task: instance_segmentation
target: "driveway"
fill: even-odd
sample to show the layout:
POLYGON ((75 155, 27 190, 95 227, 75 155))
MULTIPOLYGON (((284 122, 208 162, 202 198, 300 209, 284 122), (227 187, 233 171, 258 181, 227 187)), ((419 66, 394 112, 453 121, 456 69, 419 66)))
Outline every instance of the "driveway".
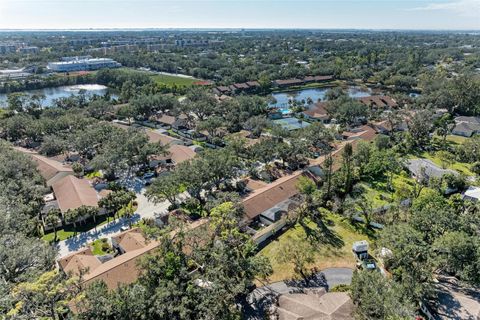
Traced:
MULTIPOLYGON (((65 256, 84 247, 89 243, 102 238, 110 238, 122 232, 120 227, 129 225, 128 219, 120 218, 98 227, 97 230, 93 229, 87 232, 81 233, 74 237, 59 242, 55 245, 58 249, 58 253, 57 257, 60 258, 65 256)), ((157 204, 149 201, 144 195, 144 188, 137 195, 137 199, 138 207, 134 215, 131 219, 132 224, 139 222, 143 218, 154 218, 159 214, 167 212, 170 203, 167 201, 157 204)))
POLYGON ((247 304, 243 306, 244 310, 244 319, 253 320, 257 320, 264 319, 264 310, 267 310, 274 302, 278 296, 282 294, 303 292, 304 289, 315 289, 324 288, 328 289, 342 284, 348 285, 351 284, 353 273, 353 269, 345 268, 329 268, 315 274, 307 280, 286 280, 270 284, 266 286, 255 289, 247 298, 247 304))

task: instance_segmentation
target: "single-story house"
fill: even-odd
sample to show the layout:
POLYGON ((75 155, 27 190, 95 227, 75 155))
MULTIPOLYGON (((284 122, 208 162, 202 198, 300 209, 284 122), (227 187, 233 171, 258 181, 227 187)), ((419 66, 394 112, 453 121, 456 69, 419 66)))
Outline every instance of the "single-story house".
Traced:
POLYGON ((397 102, 392 98, 388 96, 369 96, 365 97, 361 97, 357 99, 363 104, 371 108, 377 109, 394 108, 398 106, 397 102))
MULTIPOLYGON (((158 248, 160 242, 153 240, 144 243, 145 245, 135 243, 142 238, 135 236, 122 239, 127 240, 123 245, 124 253, 102 263, 98 258, 94 256, 90 248, 84 248, 80 250, 62 258, 57 261, 60 269, 67 273, 71 273, 77 276, 81 270, 87 270, 82 279, 82 285, 85 286, 97 281, 103 281, 109 289, 116 289, 120 285, 130 284, 136 281, 141 271, 137 263, 147 254, 158 248)), ((187 225, 187 231, 195 229, 206 225, 209 220, 201 219, 187 225)), ((135 233, 139 232, 135 229, 131 229, 122 234, 135 233)), ((175 236, 175 231, 172 231, 171 236, 175 236)), ((115 240, 116 244, 123 242, 115 240)))
POLYGON ((304 293, 293 293, 283 294, 278 297, 278 304, 275 309, 277 315, 279 320, 285 320, 316 319, 321 320, 325 319, 346 320, 353 320, 354 304, 348 293, 342 292, 326 292, 325 288, 319 289, 310 289, 304 290, 304 293))
POLYGON ((32 160, 36 163, 37 169, 42 177, 45 179, 47 186, 51 186, 65 177, 74 174, 74 173, 71 167, 53 159, 40 155, 37 153, 24 148, 15 147, 15 149, 24 153, 30 156, 32 160))
POLYGON ((172 126, 175 122, 176 118, 170 115, 165 114, 161 114, 163 115, 157 116, 155 120, 161 125, 164 127, 169 128, 173 127, 172 126))
POLYGON ((480 200, 480 187, 471 186, 463 193, 462 197, 464 200, 468 200, 476 202, 480 200))
POLYGON ((471 137, 471 136, 480 132, 480 117, 471 117, 461 116, 455 118, 455 126, 452 130, 452 134, 455 135, 467 137, 471 137))
POLYGON ((321 82, 333 80, 334 77, 331 75, 327 75, 325 76, 308 76, 304 78, 304 82, 307 83, 321 82))
POLYGON ((123 232, 111 238, 112 242, 112 246, 121 254, 132 251, 136 250, 141 249, 147 246, 148 242, 142 233, 140 228, 135 228, 130 230, 123 232))
POLYGON ((146 133, 149 138, 150 142, 156 143, 159 142, 163 145, 184 145, 183 141, 179 139, 159 132, 155 130, 145 130, 146 133))
POLYGON ((442 178, 446 174, 450 174, 459 175, 456 171, 448 169, 443 169, 439 167, 431 161, 427 159, 412 159, 407 161, 406 166, 409 171, 414 178, 418 180, 429 179, 432 177, 437 178, 442 178))
POLYGON ((299 194, 297 186, 300 177, 304 176, 313 179, 313 175, 308 172, 299 171, 290 175, 280 178, 273 182, 255 190, 242 200, 245 211, 244 221, 252 221, 262 216, 265 220, 266 224, 277 221, 281 215, 277 214, 287 212, 298 205, 298 201, 293 198, 299 194))
POLYGON ((329 114, 328 113, 326 108, 327 104, 324 102, 318 102, 308 107, 310 108, 303 112, 304 116, 308 119, 319 121, 323 123, 328 123, 331 119, 329 114))
POLYGON ((67 274, 71 274, 77 277, 82 272, 90 272, 94 270, 102 264, 102 263, 93 253, 90 247, 85 247, 58 260, 57 262, 60 269, 67 274))
POLYGON ((304 80, 298 79, 288 79, 284 80, 277 80, 273 81, 273 85, 277 87, 283 87, 296 86, 300 86, 304 84, 305 83, 304 80))
POLYGON ((368 125, 363 125, 363 126, 351 129, 348 131, 343 132, 342 135, 343 139, 348 140, 359 140, 372 141, 376 138, 377 132, 375 129, 368 125))
POLYGON ((82 206, 93 207, 98 208, 99 195, 91 184, 85 179, 80 179, 70 174, 59 181, 55 182, 52 186, 59 208, 63 214, 70 210, 76 209, 82 206))

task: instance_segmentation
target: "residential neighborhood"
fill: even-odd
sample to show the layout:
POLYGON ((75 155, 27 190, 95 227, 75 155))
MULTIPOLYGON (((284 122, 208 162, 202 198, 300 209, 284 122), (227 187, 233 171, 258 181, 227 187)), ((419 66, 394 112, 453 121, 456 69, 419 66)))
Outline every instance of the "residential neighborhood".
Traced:
MULTIPOLYGON (((116 23, 99 28, 0 29, 0 319, 41 319, 308 320, 399 320, 480 319, 480 37, 477 31, 423 27, 418 11, 428 16, 451 7, 434 0, 430 6, 419 7, 391 2, 396 11, 412 14, 412 28, 350 28, 344 23, 341 29, 303 28, 292 8, 292 1, 282 1, 267 10, 296 21, 284 28, 204 28, 184 23, 184 28, 120 28, 116 23)), ((193 24, 207 16, 215 20, 245 10, 236 1, 200 2, 193 24)), ((321 18, 326 10, 354 13, 347 5, 313 1, 308 4, 321 18)), ((162 7, 178 20, 198 3, 182 2, 171 8, 162 2, 162 7)), ((130 11, 147 8, 163 17, 156 1, 139 1, 130 11)), ((358 9, 357 19, 384 23, 385 14, 373 16, 358 9)), ((75 0, 79 14, 91 5, 103 7, 103 0, 85 4, 75 0)), ((102 19, 118 16, 118 21, 128 21, 117 12, 105 10, 102 19)), ((251 13, 257 22, 257 14, 267 1, 259 1, 251 13)), ((363 1, 382 13, 383 4, 363 1)), ((128 8, 133 1, 122 1, 117 8, 128 8)), ((16 4, 21 12, 29 13, 29 6, 16 4)), ((46 20, 55 19, 54 13, 43 12, 46 20)), ((59 12, 66 8, 64 3, 57 3, 59 12)))

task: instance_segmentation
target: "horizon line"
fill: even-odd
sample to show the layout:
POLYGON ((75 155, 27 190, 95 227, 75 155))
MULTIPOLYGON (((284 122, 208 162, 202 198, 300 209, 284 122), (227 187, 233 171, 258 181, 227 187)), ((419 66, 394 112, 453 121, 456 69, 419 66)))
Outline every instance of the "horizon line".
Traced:
POLYGON ((186 27, 107 27, 100 27, 98 28, 0 28, 0 32, 13 32, 17 31, 24 32, 30 32, 34 31, 39 32, 62 31, 78 32, 79 31, 149 31, 223 31, 227 30, 244 31, 274 31, 278 30, 285 31, 291 30, 294 31, 298 30, 303 31, 328 31, 332 30, 351 31, 425 31, 448 32, 480 32, 480 28, 476 29, 466 28, 467 29, 439 28, 366 28, 344 27, 300 27, 296 28, 288 27, 200 27, 196 28, 186 27))

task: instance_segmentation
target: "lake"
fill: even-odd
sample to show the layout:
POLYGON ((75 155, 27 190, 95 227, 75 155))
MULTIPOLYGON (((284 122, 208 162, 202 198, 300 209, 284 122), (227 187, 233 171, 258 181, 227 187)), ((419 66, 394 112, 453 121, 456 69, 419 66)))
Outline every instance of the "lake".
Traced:
MULTIPOLYGON (((36 90, 23 91, 22 93, 31 94, 29 95, 38 94, 43 94, 45 98, 42 103, 42 106, 47 107, 52 105, 54 100, 60 98, 68 97, 72 95, 78 95, 81 90, 85 90, 87 96, 100 95, 104 95, 109 91, 108 87, 102 85, 96 84, 83 84, 81 85, 76 85, 66 86, 36 90)), ((7 101, 7 94, 0 94, 0 107, 6 107, 7 101)), ((116 97, 113 93, 112 98, 116 97)))
MULTIPOLYGON (((305 105, 307 105, 306 101, 309 97, 316 103, 319 99, 324 100, 325 95, 327 91, 332 88, 311 88, 297 91, 281 92, 272 94, 276 101, 276 103, 271 103, 269 107, 274 107, 282 109, 288 109, 290 100, 295 100, 299 102, 305 99, 305 105)), ((354 87, 350 87, 347 91, 350 97, 357 98, 363 97, 372 95, 371 89, 366 88, 354 87)))

